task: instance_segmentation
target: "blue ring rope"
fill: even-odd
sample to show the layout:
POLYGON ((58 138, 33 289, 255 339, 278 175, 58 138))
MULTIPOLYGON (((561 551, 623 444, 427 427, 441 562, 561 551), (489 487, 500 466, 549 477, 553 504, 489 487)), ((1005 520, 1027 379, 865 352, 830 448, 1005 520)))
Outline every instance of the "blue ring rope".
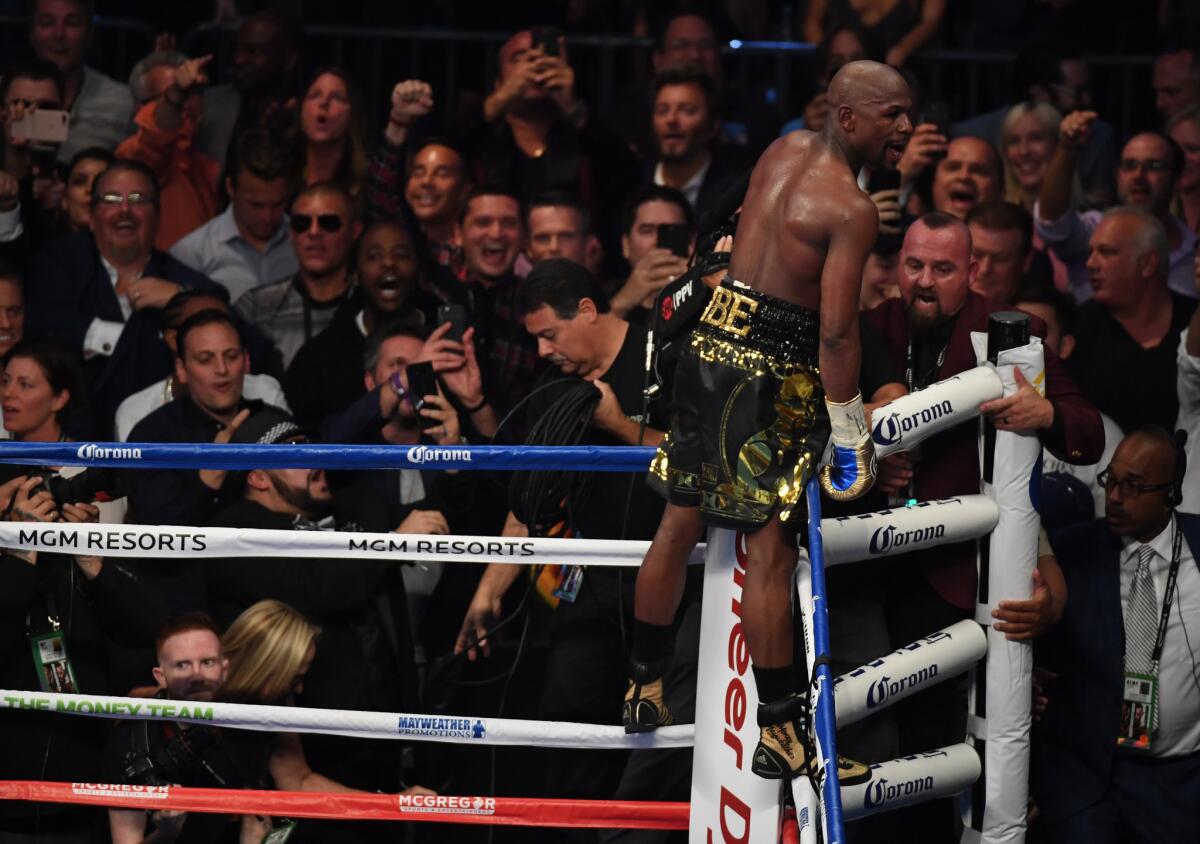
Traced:
POLYGON ((816 678, 822 690, 815 707, 815 727, 823 757, 825 774, 822 789, 828 844, 840 844, 844 839, 843 816, 837 760, 835 703, 833 689, 833 676, 828 662, 829 650, 828 602, 825 579, 820 500, 821 490, 818 479, 815 475, 807 481, 806 492, 809 526, 809 551, 813 600, 812 637, 816 662, 815 670, 816 678))
POLYGON ((265 468, 384 469, 541 470, 631 472, 646 471, 656 449, 636 446, 558 446, 371 446, 367 445, 295 444, 264 445, 250 444, 102 443, 98 442, 50 443, 0 442, 0 463, 39 465, 70 465, 145 468, 181 468, 238 470, 265 468))

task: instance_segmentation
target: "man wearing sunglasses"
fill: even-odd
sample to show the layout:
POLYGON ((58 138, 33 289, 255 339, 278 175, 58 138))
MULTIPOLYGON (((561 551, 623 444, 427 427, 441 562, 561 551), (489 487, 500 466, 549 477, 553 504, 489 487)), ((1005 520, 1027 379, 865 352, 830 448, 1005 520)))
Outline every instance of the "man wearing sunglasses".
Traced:
MULTIPOLYGON (((1192 278, 1192 265, 1197 239, 1186 223, 1171 212, 1170 204, 1181 175, 1184 161, 1182 151, 1174 141, 1160 132, 1145 132, 1132 136, 1122 149, 1115 175, 1119 205, 1138 208, 1156 217, 1166 230, 1170 249, 1168 286, 1175 292, 1193 299, 1198 295, 1192 278)), ((1080 151, 1088 143, 1097 115, 1089 111, 1075 111, 1064 117, 1060 128, 1058 145, 1047 169, 1039 197, 1033 211, 1036 231, 1054 256, 1067 265, 1072 293, 1080 304, 1092 298, 1093 292, 1086 265, 1089 252, 1089 239, 1099 224, 1102 214, 1099 210, 1075 211, 1072 202, 1072 187, 1080 151)))
POLYGON ((171 356, 159 333, 160 309, 179 291, 186 288, 208 290, 225 300, 225 290, 153 245, 159 222, 159 192, 154 175, 145 165, 134 161, 116 161, 94 179, 91 198, 93 229, 50 240, 32 260, 28 276, 27 332, 30 337, 49 337, 81 352, 85 360, 84 373, 93 397, 98 433, 110 434, 116 408, 125 397, 172 374, 171 356))
POLYGON ((255 325, 276 345, 287 368, 302 345, 329 325, 340 306, 349 301, 355 291, 349 272, 350 259, 354 243, 362 232, 353 201, 341 186, 331 183, 317 183, 302 190, 292 202, 289 221, 291 242, 300 268, 294 277, 250 290, 237 299, 233 308, 243 319, 255 325))
POLYGON ((1056 675, 1044 688, 1048 703, 1034 736, 1030 790, 1041 812, 1045 840, 1065 842, 1192 842, 1200 840, 1200 621, 1200 517, 1176 511, 1187 464, 1181 444, 1164 429, 1152 426, 1133 431, 1122 440, 1108 466, 1098 477, 1105 489, 1105 518, 1050 534, 1050 543, 1066 578, 1069 596, 1062 619, 1036 644, 1036 663, 1056 675), (1144 735, 1122 723, 1122 712, 1140 708, 1144 714, 1144 735))

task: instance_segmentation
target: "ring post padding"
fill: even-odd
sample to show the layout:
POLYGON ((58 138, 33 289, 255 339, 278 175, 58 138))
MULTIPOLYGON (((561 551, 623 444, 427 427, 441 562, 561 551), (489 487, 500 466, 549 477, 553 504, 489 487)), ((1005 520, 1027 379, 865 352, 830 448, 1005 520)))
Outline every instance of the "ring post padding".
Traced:
POLYGON ((854 819, 960 793, 971 786, 980 776, 980 762, 976 753, 969 745, 961 743, 872 765, 872 779, 866 783, 841 788, 844 811, 847 819, 854 819))
MULTIPOLYGON (((1040 523, 1034 504, 1040 473, 1041 443, 1034 432, 996 431, 983 419, 984 435, 981 440, 981 483, 984 493, 993 497, 1000 513, 996 528, 982 542, 976 621, 987 626, 988 649, 984 659, 976 669, 969 723, 982 726, 984 735, 971 735, 975 748, 982 748, 983 776, 974 789, 963 841, 979 840, 985 844, 1021 844, 1025 839, 1028 790, 1031 715, 1032 647, 1028 641, 1012 642, 991 626, 991 612, 1001 599, 1028 599, 1032 591, 1032 576, 1036 563, 1040 523)), ((1041 340, 1033 336, 1028 344, 998 352, 995 365, 1007 396, 1017 392, 1014 371, 1018 366, 1029 383, 1044 395, 1046 378, 1041 340)), ((988 359, 987 335, 973 332, 972 340, 979 362, 988 359)))
POLYGON ((826 566, 847 563, 922 550, 946 544, 977 539, 995 528, 999 512, 994 501, 986 495, 978 494, 924 502, 908 507, 900 507, 864 514, 824 519, 822 525, 826 566))
POLYGON ((736 842, 743 844, 777 844, 780 812, 780 784, 755 776, 750 770, 751 758, 760 736, 756 716, 758 701, 741 616, 747 557, 743 533, 714 528, 709 530, 704 577, 697 686, 689 843, 736 842))
POLYGON ((967 619, 923 637, 889 654, 836 678, 834 687, 838 723, 843 726, 854 723, 939 683, 957 676, 971 669, 987 652, 987 638, 982 628, 973 620, 967 619))
POLYGON ((930 436, 978 416, 978 406, 983 402, 998 398, 1002 395, 1002 385, 994 369, 988 366, 980 366, 936 383, 918 392, 911 393, 879 407, 872 414, 872 435, 876 456, 880 458, 896 452, 909 450, 930 436))

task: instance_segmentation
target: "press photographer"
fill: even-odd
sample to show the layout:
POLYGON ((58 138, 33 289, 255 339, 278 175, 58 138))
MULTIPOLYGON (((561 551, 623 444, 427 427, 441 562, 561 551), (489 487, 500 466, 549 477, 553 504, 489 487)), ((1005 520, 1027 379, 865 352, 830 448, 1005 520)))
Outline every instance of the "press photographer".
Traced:
MULTIPOLYGON (((295 610, 278 602, 260 602, 243 613, 221 638, 212 619, 200 612, 177 617, 159 629, 156 646, 157 664, 153 670, 159 699, 203 703, 230 697, 240 702, 264 704, 291 703, 293 694, 302 691, 304 679, 312 662, 319 630, 295 610)), ((311 770, 296 734, 232 730, 173 722, 124 720, 118 723, 105 746, 103 782, 156 786, 169 785, 212 788, 243 788, 352 793, 356 792, 311 770)), ((145 842, 259 842, 270 832, 295 826, 291 821, 254 815, 234 816, 221 814, 109 809, 109 824, 114 844, 145 842)))
MULTIPOLYGON (((153 641, 155 627, 166 612, 156 594, 122 563, 97 558, 30 551, 5 550, 0 557, 0 683, 4 688, 46 692, 112 694, 124 693, 114 678, 112 654, 116 646, 136 647, 153 641)), ((0 778, 7 780, 98 781, 105 728, 103 721, 87 718, 66 718, 52 712, 23 710, 8 712, 0 725, 0 778)), ((91 841, 92 815, 81 807, 6 801, 0 809, 0 840, 18 842, 41 840, 91 841)), ((19 476, 0 486, 0 510, 8 521, 41 523, 95 521, 99 511, 91 504, 56 503, 40 476, 19 476)))

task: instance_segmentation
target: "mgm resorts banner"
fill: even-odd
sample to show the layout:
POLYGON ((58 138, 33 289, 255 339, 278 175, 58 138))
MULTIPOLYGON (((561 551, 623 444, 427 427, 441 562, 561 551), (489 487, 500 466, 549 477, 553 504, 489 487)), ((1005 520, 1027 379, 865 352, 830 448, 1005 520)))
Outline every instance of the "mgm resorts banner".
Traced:
MULTIPOLYGON (((99 556, 162 558, 268 557, 343 558, 540 565, 575 564, 579 565, 640 566, 649 542, 550 538, 519 538, 297 530, 283 530, 91 524, 1 522, 0 547, 49 552, 99 556)), ((695 563, 703 560, 703 548, 693 553, 695 563)))
MULTIPOLYGON (((0 548, 96 556, 184 559, 242 557, 345 558, 464 563, 503 563, 523 565, 552 565, 639 566, 650 544, 646 541, 460 536, 334 531, 287 530, 60 523, 0 522, 0 548)), ((995 503, 985 495, 969 495, 857 516, 822 520, 827 566, 907 552, 977 537, 994 528, 998 512, 995 503)), ((692 553, 690 564, 703 563, 705 548, 699 545, 692 553)))

